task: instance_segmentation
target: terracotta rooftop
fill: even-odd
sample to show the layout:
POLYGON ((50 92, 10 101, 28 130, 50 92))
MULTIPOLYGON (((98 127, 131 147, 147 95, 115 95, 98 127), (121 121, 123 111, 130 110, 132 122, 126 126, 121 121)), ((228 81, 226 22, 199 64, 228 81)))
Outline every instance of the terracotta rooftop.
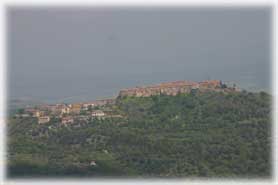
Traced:
POLYGON ((133 91, 137 90, 138 91, 146 89, 156 89, 171 87, 189 86, 198 86, 200 84, 217 84, 221 81, 217 80, 207 80, 205 81, 200 82, 186 81, 181 81, 167 82, 154 85, 144 87, 144 86, 132 88, 123 89, 123 91, 133 91))

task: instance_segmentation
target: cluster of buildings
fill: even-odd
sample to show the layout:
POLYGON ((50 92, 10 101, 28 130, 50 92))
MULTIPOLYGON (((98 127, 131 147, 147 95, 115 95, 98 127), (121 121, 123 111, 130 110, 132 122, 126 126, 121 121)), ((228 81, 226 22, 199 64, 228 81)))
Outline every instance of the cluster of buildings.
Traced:
POLYGON ((216 91, 221 92, 226 92, 239 91, 239 89, 233 85, 233 87, 227 87, 227 85, 222 83, 220 80, 207 80, 205 81, 200 82, 186 81, 179 81, 163 83, 155 85, 144 87, 138 87, 121 90, 119 94, 120 97, 130 96, 141 97, 148 97, 154 95, 159 95, 163 94, 168 95, 175 96, 180 93, 189 93, 195 90, 197 90, 200 92, 216 91))
MULTIPOLYGON (((72 123, 76 120, 87 122, 92 118, 118 117, 122 117, 121 115, 117 115, 106 112, 100 109, 96 109, 96 107, 101 107, 107 105, 111 105, 115 104, 116 99, 104 99, 90 102, 70 104, 43 105, 42 105, 37 108, 26 108, 23 114, 18 115, 16 116, 27 117, 31 116, 37 118, 40 124, 49 122, 52 116, 61 119, 61 124, 68 124, 72 123)), ((210 91, 225 92, 231 92, 240 91, 234 84, 231 88, 224 84, 219 80, 208 80, 200 82, 186 81, 179 81, 163 83, 156 85, 149 86, 145 87, 140 87, 125 89, 120 91, 118 97, 132 96, 139 97, 146 97, 154 95, 159 95, 163 94, 168 95, 175 96, 180 93, 190 93, 193 91, 206 92, 210 91)))
POLYGON ((110 112, 108 111, 107 113, 102 110, 97 110, 96 107, 101 107, 105 105, 111 105, 115 103, 115 99, 106 99, 102 100, 98 100, 90 102, 81 103, 69 104, 64 104, 46 105, 42 105, 35 107, 30 108, 26 108, 24 109, 24 113, 15 115, 18 117, 35 117, 38 119, 38 123, 41 124, 49 122, 51 118, 56 118, 60 119, 62 124, 67 124, 74 123, 75 120, 86 122, 88 122, 91 118, 95 118, 118 117, 122 117, 119 115, 114 115, 110 112))

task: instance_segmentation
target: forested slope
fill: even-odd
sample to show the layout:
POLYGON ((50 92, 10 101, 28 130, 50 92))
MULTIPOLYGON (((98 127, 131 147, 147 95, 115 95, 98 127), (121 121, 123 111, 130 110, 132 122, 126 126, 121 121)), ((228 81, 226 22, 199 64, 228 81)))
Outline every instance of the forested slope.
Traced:
POLYGON ((8 126, 8 173, 10 177, 51 176, 87 176, 136 177, 140 176, 153 177, 270 177, 271 170, 271 96, 263 92, 257 93, 240 92, 227 94, 212 92, 211 93, 181 94, 177 96, 157 96, 141 98, 135 97, 118 98, 115 108, 124 118, 109 118, 102 120, 96 119, 85 125, 77 125, 61 126, 58 120, 53 120, 49 123, 39 126, 34 118, 10 119, 8 126), (96 165, 91 165, 93 160, 96 165))

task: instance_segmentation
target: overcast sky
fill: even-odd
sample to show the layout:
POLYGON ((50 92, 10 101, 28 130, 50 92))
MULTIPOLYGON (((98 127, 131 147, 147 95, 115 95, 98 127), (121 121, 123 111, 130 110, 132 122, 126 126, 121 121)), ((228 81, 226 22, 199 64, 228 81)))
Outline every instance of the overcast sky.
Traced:
POLYGON ((270 80, 271 24, 271 11, 270 7, 254 8, 158 8, 35 8, 23 8, 9 7, 8 12, 8 39, 9 95, 14 98, 30 97, 50 102, 61 101, 83 101, 115 96, 123 88, 175 80, 192 80, 199 81, 209 79, 216 79, 235 82, 244 88, 255 89, 269 89, 270 80))

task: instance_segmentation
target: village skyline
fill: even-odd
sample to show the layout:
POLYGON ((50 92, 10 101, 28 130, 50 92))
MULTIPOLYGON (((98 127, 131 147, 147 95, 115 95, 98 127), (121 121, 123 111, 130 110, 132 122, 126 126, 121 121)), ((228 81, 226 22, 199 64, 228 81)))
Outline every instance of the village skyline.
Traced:
MULTIPOLYGON (((68 98, 63 98, 60 100, 52 102, 42 101, 33 104, 68 104, 77 103, 84 104, 90 102, 96 102, 104 100, 116 99, 119 96, 121 96, 121 92, 132 90, 139 88, 150 88, 155 87, 159 88, 166 85, 175 85, 181 82, 182 84, 180 85, 184 85, 184 83, 188 83, 188 85, 196 86, 200 86, 198 84, 203 82, 213 82, 222 83, 230 87, 236 86, 238 89, 242 89, 246 90, 246 89, 239 87, 238 84, 235 83, 231 81, 228 82, 219 80, 212 80, 208 79, 208 80, 199 81, 187 80, 171 81, 167 81, 155 84, 151 84, 137 85, 133 87, 127 87, 119 90, 113 93, 113 95, 109 96, 96 98, 94 99, 92 98, 88 100, 80 101, 63 101, 68 98)), ((21 98, 15 98, 17 99, 10 98, 10 101, 18 101, 25 100, 24 96, 21 100, 21 98)), ((32 97, 31 99, 26 99, 27 101, 25 102, 32 101, 32 97)))
POLYGON ((229 85, 224 83, 220 80, 208 80, 197 82, 185 80, 181 81, 167 82, 162 83, 153 85, 143 86, 137 86, 132 88, 128 88, 120 90, 117 97, 108 99, 96 100, 84 102, 68 103, 45 104, 29 106, 26 106, 18 110, 16 114, 13 115, 13 117, 18 118, 25 118, 32 117, 37 118, 37 123, 42 124, 47 123, 51 121, 51 119, 60 119, 62 124, 72 124, 75 122, 83 122, 86 124, 93 119, 118 118, 123 118, 127 116, 118 113, 113 105, 115 105, 118 98, 133 97, 146 97, 166 95, 169 96, 176 96, 182 94, 187 94, 204 93, 213 92, 232 93, 242 91, 235 84, 229 85))

